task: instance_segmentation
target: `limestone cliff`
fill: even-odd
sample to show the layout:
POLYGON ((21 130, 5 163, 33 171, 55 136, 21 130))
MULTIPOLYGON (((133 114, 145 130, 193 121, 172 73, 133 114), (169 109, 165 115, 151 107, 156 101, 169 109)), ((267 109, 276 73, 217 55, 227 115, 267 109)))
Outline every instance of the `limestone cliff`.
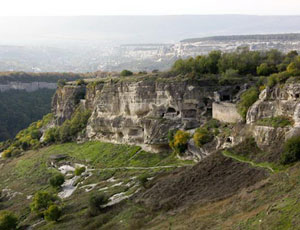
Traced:
POLYGON ((256 141, 261 148, 266 149, 271 148, 279 150, 281 144, 286 140, 291 137, 300 134, 300 83, 287 83, 283 85, 271 88, 267 87, 266 89, 261 92, 259 99, 252 106, 248 111, 247 116, 247 125, 251 128, 253 137, 255 137, 256 141), (278 127, 279 128, 273 127, 256 125, 258 121, 264 118, 270 118, 278 116, 284 116, 291 119, 293 121, 293 125, 282 128, 278 127))
POLYGON ((86 137, 89 139, 96 139, 119 143, 129 143, 142 145, 146 147, 151 147, 152 151, 159 150, 167 146, 167 134, 169 130, 176 128, 191 129, 199 127, 199 125, 211 117, 212 113, 212 103, 214 100, 214 92, 225 87, 216 86, 214 82, 190 80, 166 80, 145 79, 141 80, 109 80, 91 83, 86 86, 67 85, 58 89, 53 101, 53 112, 55 115, 56 123, 60 124, 65 120, 70 118, 76 107, 80 102, 87 109, 91 110, 92 114, 86 128, 86 137))

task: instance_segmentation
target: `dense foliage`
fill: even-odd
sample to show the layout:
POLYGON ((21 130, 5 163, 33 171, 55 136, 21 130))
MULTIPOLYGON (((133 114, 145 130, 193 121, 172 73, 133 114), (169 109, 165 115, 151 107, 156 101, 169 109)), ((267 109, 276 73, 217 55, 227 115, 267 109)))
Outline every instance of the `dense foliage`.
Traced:
POLYGON ((30 205, 31 211, 35 212, 39 215, 43 215, 43 212, 47 210, 57 199, 55 196, 45 191, 39 191, 34 195, 32 203, 30 205))
POLYGON ((123 76, 129 76, 133 75, 133 72, 132 72, 128 70, 124 70, 122 71, 121 71, 120 75, 123 76))
POLYGON ((182 130, 176 130, 176 132, 174 131, 172 132, 171 130, 169 133, 169 138, 168 136, 169 142, 170 147, 176 151, 176 152, 180 154, 184 153, 187 148, 187 145, 190 138, 190 134, 189 133, 182 130))
POLYGON ((102 208, 103 205, 107 204, 108 200, 107 196, 103 194, 92 194, 90 197, 89 201, 89 205, 88 214, 91 216, 95 216, 99 214, 101 212, 102 208))
POLYGON ((291 118, 284 116, 279 116, 277 117, 264 118, 262 119, 257 121, 257 125, 266 126, 271 126, 276 128, 279 127, 283 127, 288 126, 293 124, 293 122, 291 118))
POLYGON ((16 229, 18 220, 16 216, 11 212, 7 211, 1 211, 0 214, 0 230, 12 230, 16 229))
POLYGON ((200 147, 205 144, 210 142, 211 140, 212 142, 213 137, 212 133, 210 133, 208 129, 204 128, 198 128, 195 132, 193 136, 194 144, 195 142, 196 146, 200 147))
POLYGON ((62 126, 58 127, 51 128, 46 131, 44 138, 43 143, 62 142, 66 142, 70 141, 80 132, 85 129, 88 120, 91 114, 91 112, 87 110, 83 110, 79 107, 74 113, 71 119, 64 122, 62 126))
POLYGON ((52 176, 49 180, 50 185, 55 188, 57 188, 61 186, 65 181, 64 175, 60 173, 57 174, 52 176))
POLYGON ((253 87, 249 89, 242 94, 239 102, 237 106, 238 111, 243 118, 245 119, 247 114, 247 112, 251 105, 253 105, 257 100, 259 96, 259 90, 255 87, 253 87))
POLYGON ((50 221, 58 221, 61 216, 62 212, 60 208, 56 205, 50 205, 48 209, 45 211, 44 212, 44 216, 45 220, 50 221))
POLYGON ((233 82, 239 79, 248 79, 253 76, 269 76, 272 74, 285 73, 289 76, 296 76, 300 74, 300 58, 296 51, 292 51, 287 54, 283 54, 277 50, 261 51, 250 51, 246 48, 239 48, 236 52, 226 53, 222 53, 219 51, 213 51, 205 56, 198 56, 194 58, 182 59, 177 60, 172 67, 172 71, 178 74, 188 74, 193 77, 197 76, 198 77, 209 75, 217 76, 221 84, 225 82, 233 82))
POLYGON ((20 72, 0 72, 0 84, 6 84, 13 81, 21 82, 26 83, 41 81, 42 82, 56 82, 60 79, 65 79, 66 81, 70 81, 75 80, 81 77, 86 77, 86 74, 70 73, 59 73, 55 72, 51 73, 52 72, 40 73, 20 72))
POLYGON ((51 108, 51 100, 53 93, 54 95, 55 90, 46 89, 42 89, 34 92, 27 92, 19 90, 12 90, 0 93, 0 112, 0 141, 3 141, 12 138, 21 130, 29 126, 31 123, 40 119, 46 114, 50 112, 51 108))
POLYGON ((299 137, 295 137, 288 139, 284 145, 284 150, 281 156, 281 162, 284 164, 288 164, 293 163, 300 160, 300 137, 298 136, 299 137))
POLYGON ((52 119, 53 118, 52 114, 49 114, 44 116, 42 120, 32 123, 28 128, 21 131, 17 134, 13 142, 5 149, 3 153, 3 157, 10 157, 19 155, 21 152, 30 149, 38 148, 40 146, 40 142, 39 140, 42 134, 40 130, 43 126, 47 125, 52 119))

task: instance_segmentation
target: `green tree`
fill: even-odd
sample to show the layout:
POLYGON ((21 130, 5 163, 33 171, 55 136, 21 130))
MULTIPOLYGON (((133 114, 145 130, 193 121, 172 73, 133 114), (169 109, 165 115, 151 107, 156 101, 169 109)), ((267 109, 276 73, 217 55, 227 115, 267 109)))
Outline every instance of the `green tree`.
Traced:
POLYGON ((122 76, 129 76, 133 75, 133 72, 132 72, 128 70, 124 70, 119 74, 122 76))
POLYGON ((57 222, 61 216, 62 212, 60 208, 56 205, 50 205, 48 209, 45 211, 44 212, 44 218, 48 221, 55 221, 57 222))
POLYGON ((193 136, 194 144, 195 142, 196 146, 200 147, 205 144, 208 143, 213 140, 213 135, 205 128, 197 128, 193 136))
POLYGON ((15 230, 17 226, 18 222, 18 220, 17 218, 12 212, 8 211, 0 211, 0 230, 15 230))
POLYGON ((271 67, 266 63, 262 63, 261 65, 257 67, 257 75, 262 76, 268 76, 273 73, 274 73, 274 69, 271 67))
POLYGON ((287 140, 284 145, 284 150, 281 156, 281 163, 286 164, 294 163, 295 162, 300 160, 300 138, 298 135, 297 137, 293 137, 287 140))
POLYGON ((37 214, 41 214, 46 210, 50 207, 49 206, 53 204, 56 199, 56 197, 49 193, 45 191, 40 191, 36 192, 33 198, 33 200, 31 204, 30 205, 31 210, 37 213, 37 214))
POLYGON ((251 105, 253 105, 257 100, 259 96, 259 92, 257 88, 255 87, 253 87, 249 89, 242 94, 239 102, 238 103, 237 107, 238 111, 243 118, 245 119, 247 114, 247 112, 251 105))
POLYGON ((49 179, 49 182, 51 186, 56 188, 61 186, 65 181, 64 175, 60 173, 58 174, 57 174, 53 176, 49 179))
POLYGON ((102 194, 93 194, 90 196, 89 203, 89 208, 88 212, 90 216, 95 216, 99 214, 100 211, 101 213, 102 207, 102 206, 108 203, 108 199, 106 195, 102 194))

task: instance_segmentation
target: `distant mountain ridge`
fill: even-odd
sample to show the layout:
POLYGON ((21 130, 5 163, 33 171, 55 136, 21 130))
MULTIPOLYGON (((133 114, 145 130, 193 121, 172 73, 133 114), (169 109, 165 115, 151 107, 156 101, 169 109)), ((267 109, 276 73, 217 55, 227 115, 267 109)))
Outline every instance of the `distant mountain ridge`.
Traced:
POLYGON ((299 41, 300 39, 300 33, 284 33, 280 34, 263 34, 243 35, 238 35, 218 36, 205 37, 197 38, 193 38, 185 39, 180 42, 184 43, 191 43, 205 41, 231 41, 250 40, 263 40, 267 41, 272 40, 294 41, 299 41))

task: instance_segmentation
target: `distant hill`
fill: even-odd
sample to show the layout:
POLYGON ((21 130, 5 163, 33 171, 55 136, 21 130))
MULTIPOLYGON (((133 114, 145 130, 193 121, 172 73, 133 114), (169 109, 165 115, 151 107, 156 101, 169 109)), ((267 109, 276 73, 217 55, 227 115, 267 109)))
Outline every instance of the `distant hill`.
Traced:
POLYGON ((7 44, 37 44, 50 45, 54 47, 63 44, 69 46, 99 44, 103 43, 112 44, 141 43, 172 43, 177 42, 186 38, 201 37, 220 35, 227 35, 250 34, 293 33, 300 32, 300 16, 265 16, 243 15, 178 15, 176 16, 89 16, 55 17, 0 17, 0 28, 1 32, 0 43, 7 44))
POLYGON ((235 41, 254 40, 259 40, 264 41, 262 40, 269 41, 273 40, 292 41, 299 41, 300 39, 300 33, 289 33, 285 34, 266 34, 246 35, 241 35, 221 36, 213 36, 209 37, 195 38, 185 39, 180 42, 185 43, 192 43, 204 41, 235 41))

